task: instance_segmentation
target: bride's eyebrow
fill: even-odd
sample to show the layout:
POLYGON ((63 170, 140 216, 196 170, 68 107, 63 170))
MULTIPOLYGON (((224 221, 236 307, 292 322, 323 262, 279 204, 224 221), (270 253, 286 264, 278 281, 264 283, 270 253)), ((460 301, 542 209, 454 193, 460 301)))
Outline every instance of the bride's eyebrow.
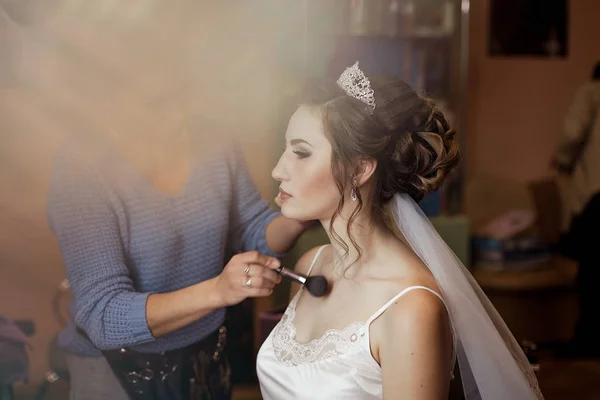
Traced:
POLYGON ((292 139, 290 142, 291 145, 295 145, 297 144, 304 143, 311 147, 313 147, 310 143, 302 139, 292 139))

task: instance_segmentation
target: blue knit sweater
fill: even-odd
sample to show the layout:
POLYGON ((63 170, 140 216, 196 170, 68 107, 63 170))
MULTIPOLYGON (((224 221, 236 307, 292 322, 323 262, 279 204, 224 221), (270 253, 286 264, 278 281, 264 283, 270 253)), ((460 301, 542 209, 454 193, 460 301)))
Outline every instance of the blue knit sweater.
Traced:
POLYGON ((220 309, 177 331, 155 340, 147 325, 145 309, 148 294, 174 291, 215 277, 222 271, 227 254, 256 249, 271 256, 265 240, 266 225, 277 215, 259 195, 248 174, 240 150, 231 144, 216 146, 209 151, 198 151, 186 186, 179 195, 173 196, 160 192, 111 146, 97 139, 79 137, 70 141, 59 151, 53 167, 47 212, 50 226, 57 238, 74 298, 71 308, 71 322, 59 336, 59 344, 69 352, 84 356, 101 355, 99 350, 129 347, 141 352, 157 352, 184 347, 201 339, 218 328, 224 319, 225 309, 220 309), (77 332, 76 325, 84 330, 89 340, 77 332))

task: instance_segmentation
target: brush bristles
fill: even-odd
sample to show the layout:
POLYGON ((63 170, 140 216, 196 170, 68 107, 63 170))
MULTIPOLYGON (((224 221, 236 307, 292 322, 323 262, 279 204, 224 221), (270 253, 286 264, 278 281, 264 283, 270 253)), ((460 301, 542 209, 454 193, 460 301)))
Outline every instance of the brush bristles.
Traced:
POLYGON ((310 294, 316 297, 321 297, 327 294, 328 290, 328 283, 324 276, 314 276, 308 278, 305 285, 310 294))

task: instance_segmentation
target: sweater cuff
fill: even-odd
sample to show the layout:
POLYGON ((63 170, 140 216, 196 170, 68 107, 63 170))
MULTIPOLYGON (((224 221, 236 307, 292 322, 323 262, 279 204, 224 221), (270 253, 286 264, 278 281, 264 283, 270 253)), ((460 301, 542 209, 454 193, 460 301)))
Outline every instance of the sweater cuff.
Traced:
POLYGON ((281 253, 275 253, 270 250, 267 243, 266 238, 266 231, 267 227, 273 220, 282 215, 281 213, 277 212, 273 212, 264 220, 263 225, 261 230, 262 234, 258 239, 257 247, 258 251, 269 256, 277 258, 282 258, 286 256, 289 252, 281 253))
POLYGON ((148 296, 152 293, 137 293, 132 299, 130 305, 128 318, 131 334, 134 341, 140 343, 149 342, 155 340, 148 326, 146 315, 146 307, 148 296))

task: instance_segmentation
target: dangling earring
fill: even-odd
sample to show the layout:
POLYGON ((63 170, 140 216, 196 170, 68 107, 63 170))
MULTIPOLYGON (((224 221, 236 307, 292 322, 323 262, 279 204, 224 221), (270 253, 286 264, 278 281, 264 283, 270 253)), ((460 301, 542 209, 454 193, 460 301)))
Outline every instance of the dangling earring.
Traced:
POLYGON ((357 183, 356 179, 353 178, 352 181, 352 187, 350 197, 352 201, 356 201, 358 197, 357 192, 357 183))

